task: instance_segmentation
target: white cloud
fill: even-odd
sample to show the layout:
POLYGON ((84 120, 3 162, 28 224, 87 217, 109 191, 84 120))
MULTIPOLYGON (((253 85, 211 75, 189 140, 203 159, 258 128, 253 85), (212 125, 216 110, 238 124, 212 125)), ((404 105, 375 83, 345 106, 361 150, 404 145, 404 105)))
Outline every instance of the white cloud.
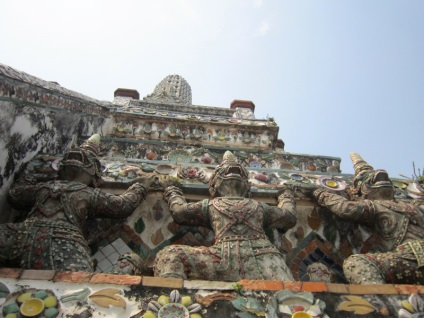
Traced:
POLYGON ((194 7, 188 0, 180 0, 179 3, 179 4, 181 7, 181 9, 184 14, 197 22, 200 20, 199 17, 199 16, 194 7))
POLYGON ((253 0, 253 6, 256 8, 258 8, 262 6, 263 4, 263 0, 253 0))
POLYGON ((268 21, 266 20, 264 20, 259 27, 254 33, 253 35, 256 36, 266 36, 270 29, 270 25, 268 21))

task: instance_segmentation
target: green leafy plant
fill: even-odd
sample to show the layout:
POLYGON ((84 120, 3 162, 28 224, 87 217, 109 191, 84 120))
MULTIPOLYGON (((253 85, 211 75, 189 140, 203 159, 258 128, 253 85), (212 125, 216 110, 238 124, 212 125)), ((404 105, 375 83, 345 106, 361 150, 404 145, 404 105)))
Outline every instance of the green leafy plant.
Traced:
POLYGON ((240 295, 242 294, 243 290, 243 285, 239 284, 240 283, 236 283, 232 285, 233 289, 240 295))

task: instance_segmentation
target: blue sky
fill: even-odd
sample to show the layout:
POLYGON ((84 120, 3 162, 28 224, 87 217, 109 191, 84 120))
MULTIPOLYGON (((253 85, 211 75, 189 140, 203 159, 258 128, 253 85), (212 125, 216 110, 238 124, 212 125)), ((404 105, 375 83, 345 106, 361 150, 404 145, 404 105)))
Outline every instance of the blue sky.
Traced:
POLYGON ((280 128, 279 137, 284 140, 288 152, 334 156, 342 158, 342 172, 353 172, 349 152, 359 152, 374 168, 385 168, 391 176, 412 175, 412 161, 417 167, 424 168, 424 151, 421 145, 424 109, 424 1, 362 0, 349 1, 335 0, 255 0, 156 0, 148 1, 136 0, 46 1, 19 0, 0 2, 0 28, 2 36, 0 62, 46 80, 57 81, 63 86, 98 99, 112 100, 114 90, 119 87, 138 89, 142 97, 148 94, 168 74, 180 74, 192 87, 193 103, 199 105, 229 107, 233 99, 251 100, 256 104, 256 118, 274 117, 280 128))

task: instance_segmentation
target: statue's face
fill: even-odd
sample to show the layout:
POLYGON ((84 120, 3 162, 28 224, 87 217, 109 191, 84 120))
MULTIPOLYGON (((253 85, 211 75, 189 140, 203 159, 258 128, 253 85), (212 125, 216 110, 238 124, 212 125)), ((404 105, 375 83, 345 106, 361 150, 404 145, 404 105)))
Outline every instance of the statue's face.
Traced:
POLYGON ((211 178, 210 185, 210 191, 213 196, 227 196, 248 197, 250 189, 248 182, 248 173, 246 169, 242 166, 236 162, 231 161, 225 162, 217 167, 214 173, 211 178))
POLYGON ((63 180, 74 181, 80 182, 88 185, 92 183, 95 184, 97 180, 101 178, 101 165, 99 161, 96 157, 85 151, 80 149, 73 149, 65 154, 60 164, 59 173, 59 178, 63 180))
POLYGON ((360 187, 360 192, 361 196, 367 199, 376 200, 392 200, 394 196, 394 190, 393 185, 386 171, 384 170, 372 170, 374 171, 367 172, 363 174, 362 178, 358 178, 355 182, 355 187, 360 187))
POLYGON ((86 185, 90 185, 94 182, 95 178, 88 173, 83 169, 79 167, 75 166, 62 166, 59 170, 59 171, 58 175, 60 180, 71 181, 82 183, 86 185))

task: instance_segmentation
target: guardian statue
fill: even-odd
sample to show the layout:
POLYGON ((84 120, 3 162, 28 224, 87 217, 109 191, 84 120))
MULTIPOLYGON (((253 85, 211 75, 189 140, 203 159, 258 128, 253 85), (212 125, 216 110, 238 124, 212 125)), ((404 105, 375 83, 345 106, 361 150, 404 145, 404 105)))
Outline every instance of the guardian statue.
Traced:
POLYGON ((224 155, 223 161, 215 170, 209 181, 209 191, 212 197, 196 203, 187 203, 182 192, 178 187, 170 186, 165 189, 165 196, 174 220, 179 224, 194 226, 201 226, 211 228, 215 234, 215 244, 210 247, 193 247, 181 245, 170 245, 159 252, 155 260, 154 271, 155 276, 224 281, 236 281, 244 279, 294 280, 285 262, 284 257, 270 241, 264 232, 264 227, 276 227, 288 230, 296 224, 296 207, 292 191, 287 188, 278 198, 278 207, 265 204, 249 198, 250 188, 248 181, 248 171, 238 163, 236 157, 228 150, 224 155))
POLYGON ((324 189, 318 189, 314 191, 314 195, 320 205, 327 208, 342 219, 366 226, 371 234, 367 242, 373 242, 369 247, 370 253, 352 255, 345 260, 343 266, 346 277, 351 283, 360 284, 382 284, 386 283, 409 284, 424 284, 424 201, 416 200, 409 202, 395 201, 394 196, 394 188, 385 170, 375 170, 355 152, 351 156, 355 171, 350 199, 328 191, 324 189))
POLYGON ((19 182, 9 191, 9 202, 16 207, 31 209, 25 221, 18 223, 0 224, 0 261, 9 265, 29 269, 46 269, 76 271, 93 271, 90 249, 83 235, 83 228, 88 218, 124 218, 130 215, 147 195, 147 186, 140 183, 134 183, 123 195, 114 195, 103 192, 96 188, 101 180, 101 166, 97 157, 99 149, 100 135, 94 135, 79 147, 66 153, 61 161, 58 173, 58 180, 40 183, 30 182, 19 182))

